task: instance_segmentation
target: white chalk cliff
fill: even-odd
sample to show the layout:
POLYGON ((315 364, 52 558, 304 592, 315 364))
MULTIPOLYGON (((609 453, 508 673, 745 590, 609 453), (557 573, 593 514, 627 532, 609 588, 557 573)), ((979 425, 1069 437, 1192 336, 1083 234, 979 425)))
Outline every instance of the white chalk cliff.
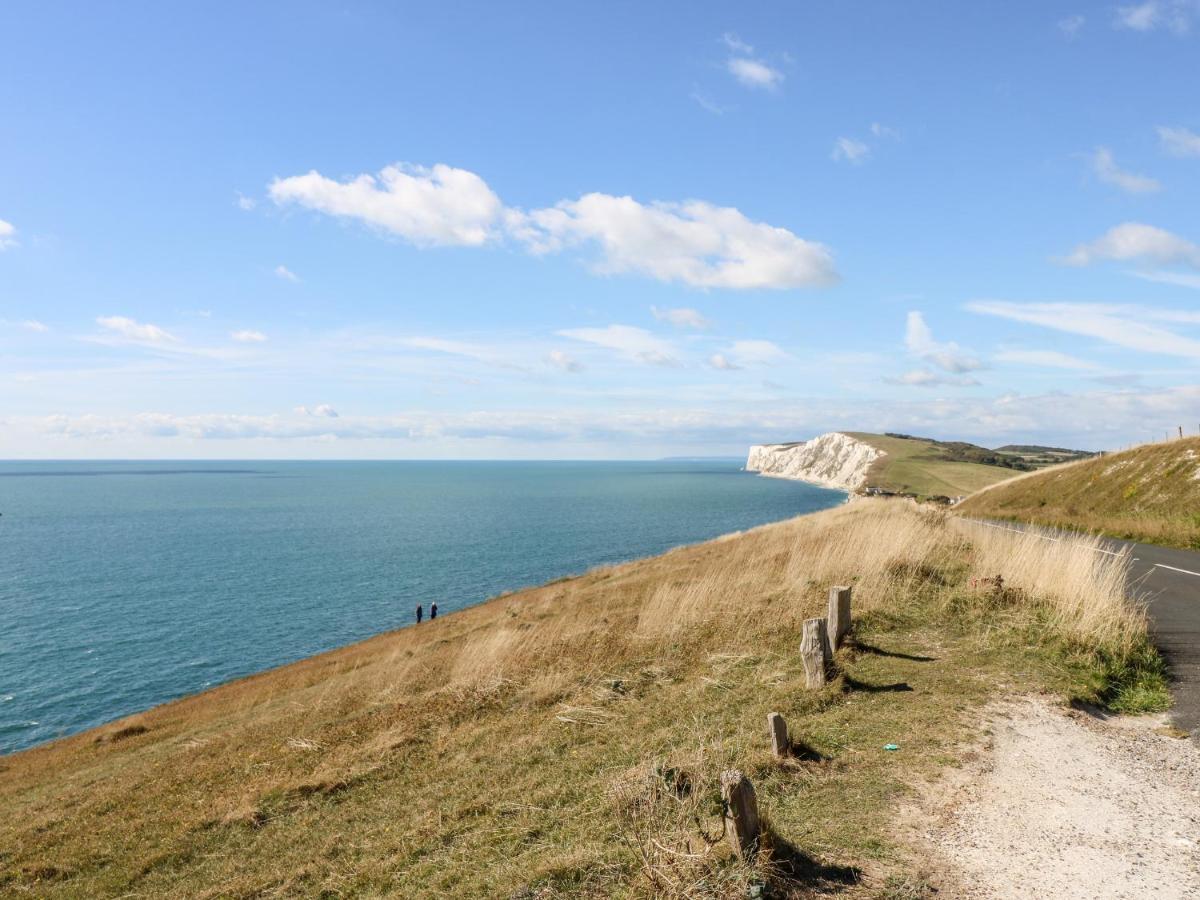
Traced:
POLYGON ((800 480, 828 487, 854 491, 865 483, 868 469, 875 460, 884 455, 883 451, 843 433, 831 432, 801 443, 765 445, 754 445, 750 449, 745 469, 769 476, 800 480))

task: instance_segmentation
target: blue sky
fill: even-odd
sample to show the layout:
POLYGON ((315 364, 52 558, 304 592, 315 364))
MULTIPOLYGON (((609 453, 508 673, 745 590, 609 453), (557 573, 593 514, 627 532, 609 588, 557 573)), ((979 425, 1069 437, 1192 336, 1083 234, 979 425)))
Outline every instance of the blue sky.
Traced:
POLYGON ((1200 0, 1122 3, 555 3, 5 4, 0 21, 0 457, 624 458, 741 452, 752 442, 800 439, 832 429, 897 430, 995 445, 1016 441, 1107 448, 1200 426, 1200 0))

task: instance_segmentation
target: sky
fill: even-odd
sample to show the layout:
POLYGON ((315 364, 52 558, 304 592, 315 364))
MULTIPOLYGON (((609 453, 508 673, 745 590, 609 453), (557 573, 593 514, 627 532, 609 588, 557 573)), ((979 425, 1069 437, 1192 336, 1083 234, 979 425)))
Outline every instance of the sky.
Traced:
POLYGON ((1037 443, 1097 450, 1200 429, 1200 0, 983 2, 583 3, 81 3, 10 1, 0 6, 0 458, 618 458, 742 454, 751 443, 801 440, 829 430, 897 431, 984 444, 1037 443))

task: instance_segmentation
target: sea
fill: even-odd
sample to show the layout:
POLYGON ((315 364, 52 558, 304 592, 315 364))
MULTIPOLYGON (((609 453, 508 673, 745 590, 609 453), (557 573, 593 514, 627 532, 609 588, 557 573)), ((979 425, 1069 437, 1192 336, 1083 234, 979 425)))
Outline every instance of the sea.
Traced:
POLYGON ((836 505, 846 498, 840 491, 746 473, 738 460, 670 460, 653 462, 0 462, 0 753, 8 753, 97 725, 227 681, 413 623, 415 605, 437 603, 443 616, 507 591, 836 505))

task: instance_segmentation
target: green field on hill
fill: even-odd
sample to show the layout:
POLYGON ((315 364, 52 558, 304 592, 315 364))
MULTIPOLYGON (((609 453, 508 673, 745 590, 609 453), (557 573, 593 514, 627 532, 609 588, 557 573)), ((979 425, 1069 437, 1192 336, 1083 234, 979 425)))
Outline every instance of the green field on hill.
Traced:
POLYGON ((993 450, 962 442, 946 442, 906 435, 847 432, 850 436, 884 451, 886 455, 875 462, 868 473, 866 487, 901 493, 911 493, 922 497, 939 496, 952 497, 963 496, 1053 461, 1080 455, 1074 452, 1035 447, 1008 448, 993 450))

